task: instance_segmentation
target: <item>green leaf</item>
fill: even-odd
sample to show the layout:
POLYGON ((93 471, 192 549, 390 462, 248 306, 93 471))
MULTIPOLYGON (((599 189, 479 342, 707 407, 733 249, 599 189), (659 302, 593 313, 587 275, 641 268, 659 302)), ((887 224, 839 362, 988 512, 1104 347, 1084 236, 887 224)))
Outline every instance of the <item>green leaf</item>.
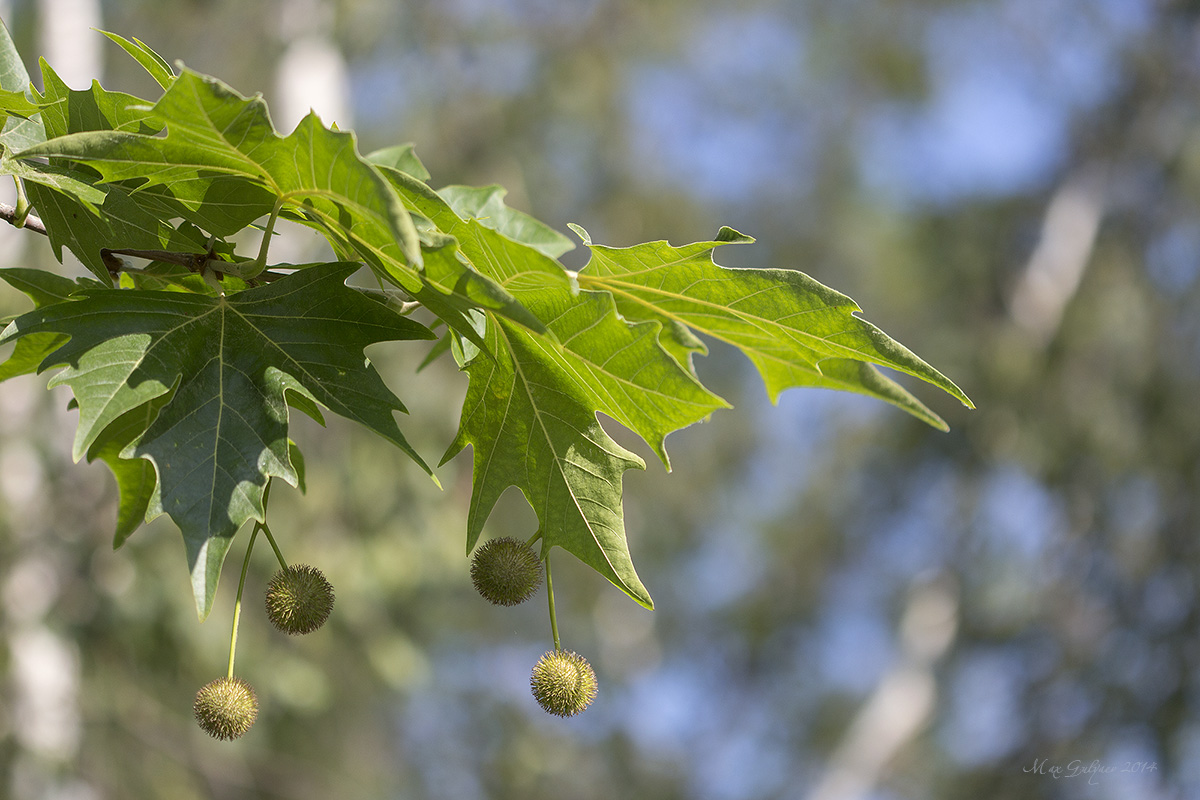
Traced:
POLYGON ((12 40, 6 24, 0 19, 0 88, 14 92, 24 92, 29 86, 30 82, 28 72, 15 45, 12 40))
POLYGON ((396 191, 406 207, 428 219, 432 213, 440 218, 431 221, 442 226, 442 233, 427 234, 423 237, 424 267, 420 275, 421 285, 414 289, 405 287, 412 296, 440 317, 448 326, 480 348, 484 348, 478 317, 472 313, 477 309, 491 311, 514 320, 537 332, 545 332, 546 328, 536 316, 518 302, 510 293, 481 271, 470 266, 471 254, 460 249, 464 242, 455 237, 458 225, 463 223, 443 199, 425 184, 408 174, 382 165, 381 171, 396 191))
POLYGON ((478 316, 473 313, 477 310, 486 310, 515 320, 536 331, 546 332, 545 325, 506 290, 492 279, 464 265, 460 260, 458 243, 453 237, 441 236, 432 244, 423 246, 425 257, 421 288, 411 293, 415 298, 460 334, 480 347, 484 347, 478 316))
POLYGON ((306 492, 306 467, 305 460, 301 451, 294 441, 290 439, 288 441, 290 459, 297 476, 297 487, 302 494, 306 492))
POLYGON ((570 274, 556 262, 532 248, 486 229, 474 219, 463 226, 464 240, 477 242, 486 249, 486 259, 481 259, 489 275, 540 318, 557 341, 535 336, 529 340, 547 361, 557 362, 561 383, 575 383, 595 408, 642 436, 669 469, 664 440, 667 434, 707 417, 714 409, 729 407, 725 401, 709 392, 658 345, 660 326, 657 322, 631 322, 619 316, 611 295, 606 292, 579 291, 570 274))
POLYGON ((40 112, 42 105, 29 100, 24 91, 12 91, 5 89, 0 89, 0 111, 26 119, 40 112))
POLYGON ((167 127, 166 137, 123 131, 98 131, 62 136, 20 153, 19 157, 65 157, 97 168, 107 182, 140 179, 149 187, 164 186, 190 215, 217 204, 244 225, 270 212, 277 201, 297 208, 314 226, 348 245, 379 272, 392 274, 404 285, 416 287, 421 254, 416 230, 392 189, 374 167, 357 153, 354 134, 326 129, 315 114, 309 114, 286 139, 275 131, 261 97, 245 98, 218 80, 185 69, 149 112, 155 121, 167 127), (214 193, 214 181, 223 175, 238 181, 214 193))
MULTIPOLYGON (((41 196, 33 203, 54 206, 53 210, 38 209, 54 242, 72 235, 79 210, 74 208, 74 200, 83 204, 83 211, 98 219, 96 235, 78 237, 81 250, 70 248, 95 273, 100 273, 98 247, 144 249, 180 249, 166 246, 165 239, 172 237, 169 219, 186 218, 215 236, 226 236, 237 232, 272 209, 276 198, 264 187, 239 176, 216 174, 206 176, 191 190, 202 192, 202 203, 180 202, 168 186, 148 184, 138 179, 127 185, 105 185, 96 171, 78 164, 66 169, 58 164, 45 165, 39 161, 20 162, 10 157, 4 165, 5 171, 54 189, 69 197, 41 196), (116 192, 122 200, 111 208, 100 208, 102 201, 95 198, 116 192), (152 236, 165 240, 155 245, 152 236)), ((107 91, 95 81, 89 90, 78 91, 69 89, 47 64, 43 63, 44 103, 50 106, 45 119, 49 136, 55 137, 92 132, 125 131, 154 137, 162 130, 162 123, 152 119, 152 103, 132 95, 107 91)), ((195 241, 204 242, 205 236, 196 236, 195 241)), ((188 248, 184 252, 204 252, 188 248)))
MULTIPOLYGON (((415 178, 387 167, 376 167, 358 155, 353 135, 325 129, 311 113, 288 138, 280 137, 272 126, 261 98, 246 99, 216 80, 185 69, 148 113, 150 118, 168 128, 166 137, 128 131, 98 130, 62 135, 16 155, 23 159, 49 157, 70 159, 98 171, 105 182, 141 181, 132 197, 148 214, 147 199, 169 194, 175 211, 164 208, 151 215, 160 220, 179 215, 218 235, 230 234, 271 211, 277 201, 290 205, 289 217, 321 229, 341 255, 362 259, 379 274, 430 307, 465 336, 472 330, 464 315, 477 306, 493 309, 540 330, 540 323, 497 286, 459 261, 443 236, 422 248, 413 222, 392 185, 379 171, 384 169, 432 192, 415 178), (434 251, 436 264, 422 268, 425 251, 434 251)), ((392 153, 392 163, 412 162, 392 153)))
POLYGON ((478 187, 452 185, 441 188, 438 193, 462 220, 477 220, 484 226, 498 232, 515 241, 529 246, 551 258, 556 258, 573 249, 575 245, 570 239, 534 217, 505 205, 503 199, 508 192, 502 187, 497 185, 478 187))
POLYGON ((9 358, 0 365, 0 382, 10 378, 35 372, 47 355, 57 349, 66 341, 66 337, 59 334, 49 333, 42 333, 29 336, 18 342, 9 358))
POLYGON ((104 35, 117 44, 141 65, 162 88, 167 89, 175 78, 174 72, 164 58, 139 40, 135 38, 131 41, 117 34, 105 31, 99 31, 104 35))
MULTIPOLYGON (((29 74, 18 52, 4 23, 0 19, 0 89, 4 89, 5 107, 16 110, 28 107, 20 104, 20 99, 24 98, 27 104, 26 94, 30 86, 29 74)), ((0 145, 7 149, 20 150, 45 140, 45 133, 42 123, 35 119, 9 117, 6 113, 4 120, 0 121, 0 145)))
POLYGON ((173 398, 173 394, 169 392, 127 412, 105 428, 88 449, 87 456, 89 463, 99 458, 108 465, 117 482, 119 494, 118 512, 113 544, 114 549, 118 549, 141 524, 163 514, 154 464, 143 458, 126 458, 121 455, 153 422, 162 408, 173 398))
POLYGON ((79 403, 80 421, 74 450, 76 457, 92 448, 121 417, 173 391, 173 395, 140 435, 131 439, 118 457, 148 459, 155 468, 162 506, 183 532, 200 616, 208 614, 223 560, 233 534, 247 519, 263 519, 262 491, 272 475, 295 485, 299 480, 288 454, 288 395, 293 393, 367 426, 396 445, 432 474, 401 434, 392 412, 404 409, 363 355, 364 346, 378 341, 434 338, 428 330, 343 284, 358 264, 334 264, 302 270, 272 283, 222 298, 171 292, 99 289, 83 291, 80 299, 35 310, 14 320, 0 337, 1 342, 47 331, 71 336, 70 341, 48 357, 42 366, 68 365, 52 382, 71 386, 79 403))
POLYGON ((32 299, 36 308, 66 301, 73 294, 81 288, 81 284, 73 280, 44 270, 24 268, 0 268, 0 278, 32 299))
POLYGON ((405 173, 420 181, 427 181, 431 176, 423 164, 416 155, 414 146, 411 142, 377 150, 367 155, 366 159, 372 163, 381 166, 385 166, 405 173))
MULTIPOLYGON (((181 216, 175 209, 163 205, 162 197, 121 185, 97 186, 98 176, 91 169, 20 160, 7 155, 0 162, 0 170, 24 179, 31 203, 46 226, 52 248, 61 262, 63 246, 69 248, 100 281, 111 282, 101 251, 106 248, 166 249, 178 252, 204 253, 204 237, 194 230, 180 232, 165 220, 181 216)), ((118 128, 147 132, 157 129, 146 124, 149 106, 145 101, 130 95, 106 91, 96 83, 87 91, 70 90, 48 65, 43 64, 44 103, 48 104, 41 117, 51 137, 118 128)))
POLYGON ((935 427, 946 430, 945 422, 898 384, 875 370, 873 364, 911 374, 946 391, 968 407, 974 407, 968 397, 950 380, 872 324, 854 315, 862 310, 851 299, 797 271, 777 269, 731 269, 716 265, 711 256, 717 246, 750 239, 726 227, 715 241, 697 243, 678 248, 660 241, 620 249, 590 244, 593 257, 577 277, 582 287, 612 292, 621 314, 630 320, 656 320, 665 324, 663 344, 679 359, 689 359, 691 349, 674 332, 680 326, 734 345, 743 351, 758 368, 773 403, 787 387, 812 386, 862 393, 890 402, 935 427))
POLYGON ((489 321, 488 348, 495 358, 473 360, 466 366, 470 381, 459 432, 442 462, 471 444, 474 451, 473 493, 468 519, 468 551, 473 547, 494 504, 509 485, 518 485, 540 518, 544 552, 556 545, 568 550, 642 604, 650 608, 653 602, 632 566, 622 520, 621 475, 627 468, 645 468, 641 459, 617 445, 598 424, 597 413, 602 412, 641 436, 668 467, 665 435, 702 419, 727 404, 705 388, 658 344, 658 322, 630 323, 619 316, 611 294, 577 290, 566 270, 540 252, 484 227, 475 219, 454 227, 488 274, 541 319, 554 337, 541 336, 494 316, 489 321))
POLYGON ((0 170, 24 179, 28 197, 45 225, 53 252, 61 263, 63 246, 69 248, 98 280, 111 284, 111 278, 102 254, 102 250, 124 248, 169 250, 175 252, 204 253, 206 244, 200 232, 190 227, 174 227, 146 209, 147 196, 141 193, 136 200, 130 189, 120 186, 94 186, 95 178, 82 171, 54 165, 33 164, 5 158, 0 160, 0 170))
POLYGON ((416 371, 419 373, 445 353, 451 350, 453 343, 453 336, 448 333, 440 338, 429 351, 426 356, 418 366, 416 371))
MULTIPOLYGON (((80 288, 79 284, 69 279, 41 270, 21 268, 0 269, 0 278, 32 299, 36 308, 66 301, 72 293, 80 288)), ((38 333, 18 340, 11 356, 0 365, 0 381, 13 377, 35 372, 47 355, 56 350, 66 341, 67 337, 54 333, 38 333)))
POLYGON ((563 547, 649 609, 653 604, 630 559, 621 508, 621 481, 624 470, 645 467, 642 460, 613 441, 599 424, 587 398, 560 383, 562 376, 531 341, 531 334, 507 321, 489 326, 488 349, 503 355, 494 359, 476 358, 467 368, 470 378, 460 431, 441 463, 445 463, 469 443, 474 447, 473 488, 468 523, 468 553, 478 539, 483 523, 505 488, 517 484, 537 514, 543 535, 543 557, 555 545, 563 547))
POLYGON ((84 132, 119 130, 154 135, 162 128, 150 119, 150 105, 148 101, 130 94, 107 91, 95 80, 88 90, 71 90, 46 62, 42 60, 41 67, 44 90, 38 101, 43 105, 42 120, 48 138, 84 132))

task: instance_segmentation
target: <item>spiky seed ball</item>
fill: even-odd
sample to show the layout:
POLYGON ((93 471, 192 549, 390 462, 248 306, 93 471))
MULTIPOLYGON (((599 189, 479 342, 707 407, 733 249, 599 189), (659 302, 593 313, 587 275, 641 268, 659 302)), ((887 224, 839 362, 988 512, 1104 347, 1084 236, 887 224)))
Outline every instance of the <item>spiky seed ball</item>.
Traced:
POLYGON ((199 690, 194 701, 194 713, 199 726, 212 737, 224 740, 236 739, 246 733, 256 720, 258 704, 254 690, 246 681, 236 677, 223 677, 208 683, 199 690))
POLYGON ((512 606, 528 600, 536 591, 541 581, 541 561, 530 545, 509 537, 503 537, 488 541, 478 549, 473 559, 470 574, 475 588, 484 598, 495 605, 512 606))
POLYGON ((549 713, 564 717, 574 716, 587 708, 596 697, 598 688, 596 676, 591 666, 585 658, 573 652, 558 650, 545 653, 534 666, 531 678, 532 694, 543 709, 549 713))
POLYGON ((266 593, 266 609, 268 618, 276 628, 289 634, 305 634, 316 630, 323 625, 331 613, 334 603, 334 590, 320 570, 308 565, 293 565, 277 571, 269 583, 266 593))

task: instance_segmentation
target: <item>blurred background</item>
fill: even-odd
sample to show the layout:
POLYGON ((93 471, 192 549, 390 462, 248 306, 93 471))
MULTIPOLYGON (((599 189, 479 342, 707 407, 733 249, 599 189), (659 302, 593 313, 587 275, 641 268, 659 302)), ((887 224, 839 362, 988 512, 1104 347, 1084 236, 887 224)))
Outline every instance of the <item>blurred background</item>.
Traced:
MULTIPOLYGON (((270 518, 289 560, 321 566, 337 589, 337 609, 323 632, 295 641, 274 632, 254 609, 273 565, 269 549, 254 552, 237 670, 259 690, 259 723, 237 744, 210 741, 190 719, 195 689, 224 672, 237 566, 207 623, 196 622, 179 534, 164 517, 111 551, 116 487, 104 467, 69 462, 75 414, 43 375, 0 387, 0 797, 25 798, 686 798, 695 800, 989 798, 1188 798, 1200 796, 1200 547, 1200 3, 1162 0, 628 0, 7 0, 0 10, 32 73, 41 54, 77 89, 99 75, 107 88, 155 97, 149 77, 90 27, 113 30, 269 100, 278 128, 288 131, 309 107, 359 136, 361 151, 413 140, 436 185, 503 183, 511 204, 560 228, 578 221, 602 244, 708 240, 725 224, 757 237, 758 244, 719 251, 726 266, 798 268, 857 299, 866 316, 955 380, 979 405, 972 413, 927 387, 908 384, 952 425, 944 435, 877 401, 794 389, 773 407, 748 361, 720 345, 697 364, 703 378, 737 407, 668 439, 675 471, 667 476, 643 446, 649 470, 625 474, 625 503, 631 550, 658 609, 648 613, 565 554, 554 561, 563 644, 591 659, 602 686, 594 707, 571 721, 546 716, 528 694, 529 668, 551 644, 544 595, 514 610, 493 609, 472 592, 463 548, 471 465, 464 455, 439 470, 443 492, 383 441, 332 418, 326 430, 299 418, 294 435, 308 457, 308 495, 279 487, 270 518)), ((391 345, 369 351, 412 414, 400 422, 416 449, 435 462, 453 436, 466 381, 446 358, 416 376, 423 345, 391 345)), ((485 535, 529 537, 537 522, 513 489, 492 514, 485 535)), ((3 265, 53 265, 44 239, 0 228, 3 265)), ((302 236, 288 239, 289 253, 321 254, 302 236)), ((2 313, 25 309, 23 297, 3 294, 2 313)), ((587 262, 582 247, 563 258, 574 269, 587 262)))

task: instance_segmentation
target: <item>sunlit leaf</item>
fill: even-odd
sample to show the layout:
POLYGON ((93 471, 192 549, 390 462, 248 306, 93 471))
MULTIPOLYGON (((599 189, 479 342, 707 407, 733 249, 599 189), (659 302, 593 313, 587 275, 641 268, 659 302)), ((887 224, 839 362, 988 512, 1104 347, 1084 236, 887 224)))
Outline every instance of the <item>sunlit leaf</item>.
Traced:
MULTIPOLYGON (((5 107, 20 111, 29 109, 26 93, 30 86, 30 79, 26 68, 12 40, 6 25, 0 19, 0 89, 4 89, 5 107)), ((42 124, 39 119, 6 115, 0 122, 0 145, 9 150, 17 150, 26 148, 44 140, 46 135, 42 124)))
MULTIPOLYGON (((674 324, 728 343, 743 351, 758 368, 773 402, 787 388, 806 386, 837 389, 870 395, 890 402, 937 428, 946 429, 944 421, 902 387, 873 368, 877 365, 905 372, 942 389, 970 408, 972 403, 955 384, 875 326, 855 315, 862 310, 849 298, 798 271, 778 269, 731 269, 716 265, 711 257, 715 247, 750 240, 727 227, 717 239, 676 248, 662 241, 615 249, 590 243, 592 258, 578 276, 580 286, 611 292, 622 315, 631 320, 657 320, 671 333, 674 324)), ((692 350, 678 339, 664 338, 664 345, 683 360, 692 350)))
POLYGON ((141 65, 155 80, 164 89, 168 88, 175 78, 174 72, 163 57, 136 38, 129 40, 117 34, 105 31, 100 32, 117 44, 141 65))

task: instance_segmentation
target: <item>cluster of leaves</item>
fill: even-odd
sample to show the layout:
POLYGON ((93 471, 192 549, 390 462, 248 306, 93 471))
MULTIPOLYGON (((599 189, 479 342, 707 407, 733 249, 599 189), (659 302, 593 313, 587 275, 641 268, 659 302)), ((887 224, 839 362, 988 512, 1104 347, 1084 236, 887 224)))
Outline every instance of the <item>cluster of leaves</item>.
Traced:
POLYGON ((14 177, 23 193, 14 221, 35 210, 58 257, 67 247, 92 274, 77 281, 29 269, 6 269, 0 276, 32 298, 36 308, 10 322, 0 342, 17 342, 0 379, 64 365, 52 382, 72 387, 80 415, 73 456, 104 460, 116 477, 121 494, 116 545, 144 521, 166 512, 182 530, 199 613, 207 615, 230 540, 248 519, 264 520, 263 490, 273 476, 295 485, 303 481, 302 459, 288 436, 290 408, 322 421, 322 408, 353 419, 392 442, 433 475, 402 434, 392 412, 405 410, 363 355, 365 345, 382 341, 436 339, 430 358, 449 352, 470 378, 460 428, 441 463, 470 445, 475 459, 466 548, 472 550, 497 499, 510 484, 519 487, 539 517, 543 559, 554 545, 565 548, 647 608, 653 604, 630 559, 622 514, 622 475, 645 462, 610 438, 597 421, 600 411, 642 437, 669 469, 664 437, 729 405, 701 384, 691 360, 706 349, 700 334, 737 346, 755 363, 773 400, 789 387, 812 386, 856 392, 883 399, 940 428, 944 422, 875 366, 906 372, 971 403, 951 381, 860 316, 853 300, 792 269, 728 269, 713 262, 714 249, 752 240, 726 227, 713 240, 677 247, 659 241, 625 248, 599 246, 575 226, 592 257, 578 273, 557 261, 573 242, 537 220, 504 204, 500 186, 430 188, 429 175, 408 145, 359 155, 354 134, 325 127, 312 113, 285 137, 275 131, 262 98, 246 98, 212 77, 169 64, 144 44, 107 34, 147 70, 164 91, 153 101, 103 89, 70 90, 43 61, 41 91, 35 90, 6 32, 0 43, 0 172, 14 177), (237 256, 228 238, 264 220, 268 244, 276 218, 318 230, 339 259, 327 264, 272 264, 237 256), (379 283, 379 291, 349 287, 345 280, 364 264, 379 283), (435 316, 441 337, 401 313, 419 304, 435 316), (121 255, 143 255, 150 263, 135 270, 121 255))

